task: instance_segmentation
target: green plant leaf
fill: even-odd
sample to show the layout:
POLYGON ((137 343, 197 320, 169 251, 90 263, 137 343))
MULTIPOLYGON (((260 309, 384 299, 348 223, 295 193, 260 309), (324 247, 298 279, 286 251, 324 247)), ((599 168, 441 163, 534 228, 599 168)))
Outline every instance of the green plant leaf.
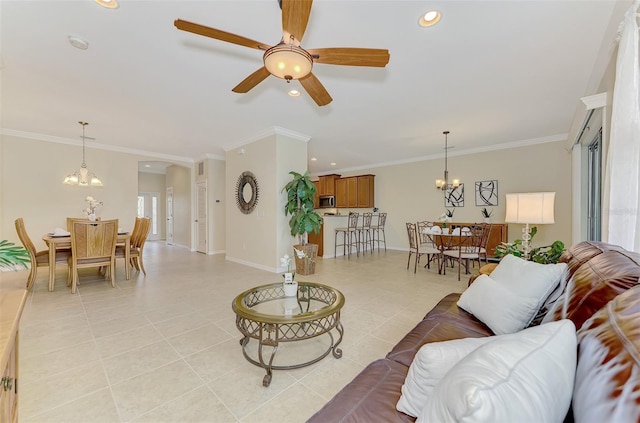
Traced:
POLYGON ((0 267, 7 268, 13 268, 16 266, 27 269, 27 265, 30 261, 30 257, 28 251, 21 246, 17 246, 13 243, 6 240, 0 240, 0 267))

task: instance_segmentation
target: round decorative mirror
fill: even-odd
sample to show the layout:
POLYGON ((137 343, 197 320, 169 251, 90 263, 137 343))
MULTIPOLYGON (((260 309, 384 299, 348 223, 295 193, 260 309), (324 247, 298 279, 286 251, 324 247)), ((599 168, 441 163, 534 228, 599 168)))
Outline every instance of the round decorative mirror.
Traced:
POLYGON ((258 184, 254 174, 248 171, 244 171, 240 176, 236 184, 236 203, 241 212, 245 214, 250 214, 255 208, 257 204, 259 195, 258 184))

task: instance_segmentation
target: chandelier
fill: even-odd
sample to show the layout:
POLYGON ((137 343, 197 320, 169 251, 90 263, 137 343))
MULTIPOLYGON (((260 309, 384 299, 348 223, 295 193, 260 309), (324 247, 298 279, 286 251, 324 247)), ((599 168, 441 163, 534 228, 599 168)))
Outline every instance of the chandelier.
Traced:
POLYGON ((88 125, 88 122, 79 121, 78 123, 82 126, 82 163, 80 169, 66 176, 63 182, 66 184, 71 185, 85 186, 102 187, 103 185, 100 179, 93 173, 89 171, 85 162, 85 126, 88 125))
MULTIPOLYGON (((447 163, 448 155, 447 157, 448 145, 448 141, 447 137, 450 131, 444 131, 443 133, 445 136, 445 160, 444 179, 436 179, 435 184, 437 189, 443 190, 443 191, 447 189, 449 184, 447 163)), ((451 182, 450 187, 454 188, 454 189, 458 187, 461 183, 459 179, 453 179, 451 182)))

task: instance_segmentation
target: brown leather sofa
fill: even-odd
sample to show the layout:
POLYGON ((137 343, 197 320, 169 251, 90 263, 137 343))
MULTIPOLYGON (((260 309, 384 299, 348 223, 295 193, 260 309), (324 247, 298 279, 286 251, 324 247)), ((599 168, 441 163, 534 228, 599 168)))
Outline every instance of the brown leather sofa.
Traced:
MULTIPOLYGON (((568 264, 568 270, 560 285, 548 298, 535 322, 545 322, 568 318, 573 321, 578 331, 578 361, 572 407, 565 421, 640 421, 640 254, 628 252, 620 247, 600 242, 583 242, 572 246, 560 259, 568 264)), ((460 294, 449 294, 438 303, 386 356, 371 363, 308 421, 314 423, 345 422, 414 422, 414 418, 396 410, 396 404, 401 394, 401 389, 413 358, 422 345, 429 343, 471 337, 485 337, 494 335, 490 329, 472 315, 456 306, 460 294)))

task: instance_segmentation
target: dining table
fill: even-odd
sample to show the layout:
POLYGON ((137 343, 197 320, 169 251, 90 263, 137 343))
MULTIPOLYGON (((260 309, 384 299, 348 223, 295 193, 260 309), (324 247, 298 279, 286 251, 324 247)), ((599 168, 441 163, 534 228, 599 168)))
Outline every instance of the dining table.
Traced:
MULTIPOLYGON (((56 265, 56 249, 71 249, 71 235, 60 235, 53 233, 47 233, 42 236, 42 240, 47 244, 49 252, 49 282, 48 291, 54 291, 56 265)), ((117 243, 125 246, 125 274, 126 280, 130 280, 130 250, 131 232, 119 232, 117 236, 117 243)))

